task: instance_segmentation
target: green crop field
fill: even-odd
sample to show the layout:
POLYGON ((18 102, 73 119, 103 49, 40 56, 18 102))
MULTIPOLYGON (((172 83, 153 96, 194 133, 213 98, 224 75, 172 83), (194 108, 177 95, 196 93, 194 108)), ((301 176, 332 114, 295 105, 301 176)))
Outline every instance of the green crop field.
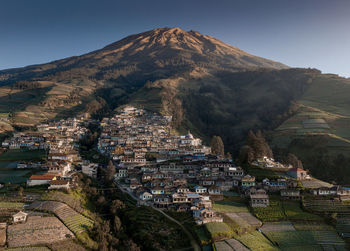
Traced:
POLYGON ((308 221, 304 220, 306 221, 299 221, 293 222, 293 225, 296 230, 301 230, 299 231, 307 230, 330 231, 334 231, 334 229, 332 226, 319 221, 308 221))
POLYGON ((295 248, 299 247, 299 250, 315 250, 322 250, 321 247, 324 246, 329 246, 343 248, 345 247, 345 242, 339 237, 335 231, 284 231, 280 232, 270 232, 266 233, 269 239, 278 245, 282 250, 286 249, 295 248))
POLYGON ((65 218, 62 219, 64 223, 70 230, 76 234, 80 233, 92 227, 94 223, 93 222, 93 221, 87 218, 80 214, 78 214, 76 215, 71 217, 65 218))
POLYGON ((254 251, 263 251, 261 250, 268 251, 275 251, 279 250, 278 248, 274 246, 271 242, 260 233, 257 231, 253 231, 255 232, 248 233, 237 237, 236 239, 238 240, 246 246, 251 250, 254 251))
POLYGON ((233 233, 231 229, 226 223, 220 222, 209 222, 211 223, 206 223, 205 225, 212 238, 214 241, 224 239, 228 239, 233 237, 233 233))
POLYGON ((25 203, 13 202, 8 202, 0 201, 0 209, 8 209, 19 208, 23 208, 24 204, 25 203))
POLYGON ((248 208, 244 204, 228 201, 218 201, 214 203, 213 208, 216 211, 224 213, 231 212, 248 212, 248 208))
POLYGON ((329 214, 336 213, 340 216, 350 216, 350 205, 339 201, 323 200, 305 200, 304 203, 304 207, 313 212, 318 213, 325 213, 329 214))
POLYGON ((253 212, 256 216, 258 218, 262 221, 264 222, 273 221, 281 221, 285 219, 286 218, 282 207, 282 203, 280 201, 274 200, 270 200, 270 205, 269 207, 253 208, 252 209, 253 212))
POLYGON ((201 243, 201 245, 207 245, 211 243, 211 241, 210 236, 208 236, 209 234, 204 226, 196 226, 193 228, 197 236, 201 243))
POLYGON ((286 216, 289 220, 317 220, 322 220, 322 218, 314 214, 309 213, 302 210, 299 202, 285 201, 284 201, 282 205, 283 205, 284 212, 286 216))

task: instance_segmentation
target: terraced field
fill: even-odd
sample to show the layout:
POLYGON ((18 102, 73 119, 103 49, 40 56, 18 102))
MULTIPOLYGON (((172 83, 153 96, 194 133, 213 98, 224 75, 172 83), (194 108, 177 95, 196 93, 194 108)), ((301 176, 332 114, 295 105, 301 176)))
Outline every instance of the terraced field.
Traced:
POLYGON ((36 202, 30 205, 29 209, 37 210, 42 211, 48 211, 53 213, 59 217, 59 219, 63 221, 63 222, 73 233, 78 234, 92 227, 93 225, 93 221, 82 215, 78 213, 74 210, 65 204, 60 202, 50 201, 44 201, 42 202, 36 202))
POLYGON ((237 237, 236 239, 242 243, 251 250, 254 251, 275 251, 279 250, 278 248, 271 243, 268 239, 264 237, 265 236, 257 231, 253 231, 253 232, 248 233, 237 237))
POLYGON ((11 247, 17 247, 34 245, 41 245, 71 238, 73 235, 69 229, 65 226, 55 217, 47 217, 33 216, 29 216, 25 223, 19 224, 9 225, 7 233, 8 237, 8 245, 11 247))
POLYGON ((237 250, 242 251, 249 251, 249 249, 247 248, 241 243, 235 239, 228 239, 228 240, 217 242, 215 242, 215 250, 218 251, 233 251, 237 250))
POLYGON ((225 223, 221 222, 209 222, 211 223, 206 223, 205 225, 212 238, 214 241, 219 240, 228 239, 232 238, 233 234, 233 232, 229 226, 225 223))
POLYGON ((213 208, 215 211, 223 213, 242 212, 248 212, 248 209, 245 204, 228 201, 218 201, 214 203, 213 208))
POLYGON ((346 217, 350 218, 350 204, 346 204, 339 201, 327 200, 305 200, 304 203, 304 207, 313 212, 318 213, 325 213, 329 214, 336 213, 339 218, 346 217))
POLYGON ((339 250, 345 249, 345 243, 338 235, 335 231, 274 231, 270 232, 265 232, 266 236, 272 241, 279 247, 283 250, 286 249, 294 249, 299 248, 299 250, 323 250, 322 247, 324 246, 328 247, 332 247, 335 249, 341 249, 339 250))
POLYGON ((46 247, 42 247, 36 246, 38 247, 26 247, 10 248, 6 249, 6 251, 8 250, 9 251, 50 251, 50 249, 46 247))
POLYGON ((23 208, 24 204, 25 203, 15 202, 5 202, 1 201, 3 202, 0 201, 0 209, 10 209, 19 208, 23 208))
POLYGON ((350 238, 350 218, 346 219, 337 219, 337 222, 336 229, 338 233, 338 234, 344 238, 350 238))

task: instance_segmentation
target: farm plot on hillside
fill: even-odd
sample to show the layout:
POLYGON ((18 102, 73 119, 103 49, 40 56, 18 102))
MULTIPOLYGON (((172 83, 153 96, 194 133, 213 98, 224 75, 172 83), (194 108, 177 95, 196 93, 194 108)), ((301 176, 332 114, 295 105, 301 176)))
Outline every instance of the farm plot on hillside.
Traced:
POLYGON ((26 247, 10 248, 6 249, 6 251, 50 251, 50 249, 45 246, 36 246, 32 247, 26 247))
POLYGON ((332 226, 319 221, 297 221, 292 223, 294 224, 293 225, 296 230, 309 230, 330 231, 334 231, 334 229, 332 226))
POLYGON ((321 221, 322 219, 321 217, 314 214, 309 213, 302 210, 299 202, 287 201, 283 201, 282 205, 283 205, 284 212, 286 216, 289 220, 304 220, 311 221, 313 220, 317 221, 321 221))
POLYGON ((275 251, 279 250, 278 248, 271 243, 268 239, 264 237, 265 236, 257 231, 253 231, 253 232, 248 233, 237 237, 236 239, 242 243, 250 249, 250 250, 255 251, 262 251, 260 250, 269 251, 275 251))
POLYGON ((242 212, 248 212, 248 209, 245 204, 228 201, 218 201, 214 203, 213 208, 215 211, 223 213, 242 212))
POLYGON ((304 203, 304 207, 313 212, 318 213, 325 213, 329 214, 336 213, 338 214, 338 217, 350 217, 350 205, 348 204, 343 203, 339 201, 327 200, 305 200, 304 203))
POLYGON ((8 226, 8 232, 7 230, 8 240, 8 246, 13 247, 28 246, 45 244, 67 239, 68 238, 72 238, 74 235, 55 217, 47 217, 33 216, 28 218, 25 223, 12 225, 8 226))
POLYGON ((263 222, 270 222, 277 221, 281 221, 285 219, 285 215, 282 206, 281 201, 274 200, 270 200, 270 206, 267 207, 253 208, 252 209, 253 212, 256 216, 258 218, 263 222))
POLYGON ((291 231, 296 231, 293 225, 289 222, 269 222, 267 223, 266 223, 260 228, 262 232, 266 233, 270 232, 274 232, 291 231))
POLYGON ((335 248, 339 247, 340 248, 345 248, 345 242, 339 237, 335 231, 286 231, 278 232, 274 232, 265 232, 266 236, 280 247, 280 248, 284 249, 299 248, 299 250, 322 250, 322 246, 331 246, 335 248))
POLYGON ((344 238, 350 238, 350 219, 337 219, 336 229, 339 235, 343 237, 344 238))
POLYGON ((84 231, 93 226, 93 221, 82 215, 78 213, 64 203, 52 201, 45 201, 43 202, 36 202, 30 205, 29 209, 37 210, 42 211, 47 211, 52 212, 59 217, 70 230, 76 234, 78 234, 84 231))
POLYGON ((235 239, 228 239, 228 240, 217 242, 215 242, 215 250, 218 251, 233 251, 237 250, 242 251, 249 251, 249 249, 247 248, 241 243, 237 240, 235 239))
POLYGON ((219 240, 227 239, 232 238, 233 234, 232 230, 231 229, 226 223, 220 222, 209 222, 211 223, 206 223, 205 225, 208 231, 211 235, 211 236, 214 241, 219 240))

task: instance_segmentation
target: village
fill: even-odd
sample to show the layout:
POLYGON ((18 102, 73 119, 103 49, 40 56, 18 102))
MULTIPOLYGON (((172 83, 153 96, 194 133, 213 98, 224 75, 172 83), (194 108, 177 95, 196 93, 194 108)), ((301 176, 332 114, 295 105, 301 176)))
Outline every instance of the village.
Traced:
MULTIPOLYGON (((198 233, 204 230, 206 237, 199 233, 197 238, 203 247, 207 247, 211 243, 216 250, 276 250, 290 247, 306 233, 318 235, 303 246, 331 250, 346 250, 346 238, 350 238, 350 189, 315 179, 306 170, 278 162, 271 158, 264 156, 253 161, 249 168, 237 166, 231 158, 212 154, 211 147, 205 145, 189 131, 184 135, 175 134, 171 127, 172 116, 164 116, 131 106, 125 106, 117 111, 114 116, 96 121, 85 115, 38 125, 34 131, 19 132, 2 142, 3 152, 25 150, 45 152, 46 158, 42 161, 17 161, 15 169, 36 171, 25 179, 25 188, 44 187, 44 191, 70 191, 76 188, 76 174, 81 173, 93 179, 100 180, 100 170, 106 168, 106 164, 97 163, 90 159, 84 159, 79 153, 79 142, 87 133, 89 123, 98 123, 101 129, 96 148, 100 155, 108 158, 115 169, 114 182, 117 187, 136 201, 138 206, 146 206, 166 212, 190 213, 198 233), (294 239, 287 244, 281 239, 281 235, 292 232, 294 239), (334 217, 336 229, 322 218, 330 216, 334 217)), ((45 200, 32 193, 27 193, 24 200, 20 203, 8 198, 0 202, 0 207, 9 213, 0 217, 0 246, 14 247, 42 245, 47 244, 43 239, 49 239, 49 243, 77 237, 93 225, 93 221, 79 209, 60 200, 59 196, 45 200), (23 239, 18 235, 21 231, 26 233, 23 239)), ((12 184, 1 183, 0 189, 8 189, 12 184)))

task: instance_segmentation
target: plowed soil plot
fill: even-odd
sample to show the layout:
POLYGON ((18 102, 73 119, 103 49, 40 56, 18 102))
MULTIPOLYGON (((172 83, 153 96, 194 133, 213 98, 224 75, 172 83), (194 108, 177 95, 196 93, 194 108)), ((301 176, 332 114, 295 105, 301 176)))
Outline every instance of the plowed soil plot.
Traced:
POLYGON ((33 216, 29 217, 26 223, 12 225, 8 226, 8 232, 7 230, 8 239, 8 243, 9 247, 31 246, 36 245, 51 243, 63 240, 68 238, 72 238, 74 235, 68 228, 64 226, 62 222, 55 217, 47 217, 33 216))

